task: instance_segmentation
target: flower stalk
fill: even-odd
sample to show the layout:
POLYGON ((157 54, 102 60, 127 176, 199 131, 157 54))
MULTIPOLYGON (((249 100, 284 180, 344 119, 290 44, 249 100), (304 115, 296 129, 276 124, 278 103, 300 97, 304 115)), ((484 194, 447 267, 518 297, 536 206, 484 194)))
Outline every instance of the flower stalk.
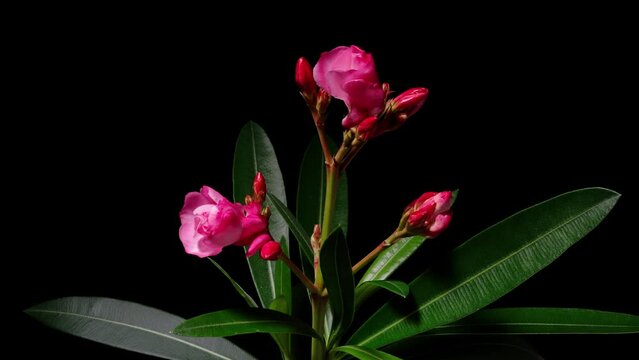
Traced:
POLYGON ((400 239, 409 235, 408 231, 405 229, 399 229, 394 232, 386 239, 384 240, 376 247, 353 266, 352 270, 354 275, 356 273, 368 264, 373 260, 385 249, 391 246, 400 239))
POLYGON ((312 294, 316 294, 318 292, 316 286, 291 259, 282 252, 279 259, 286 264, 293 273, 307 288, 312 294))

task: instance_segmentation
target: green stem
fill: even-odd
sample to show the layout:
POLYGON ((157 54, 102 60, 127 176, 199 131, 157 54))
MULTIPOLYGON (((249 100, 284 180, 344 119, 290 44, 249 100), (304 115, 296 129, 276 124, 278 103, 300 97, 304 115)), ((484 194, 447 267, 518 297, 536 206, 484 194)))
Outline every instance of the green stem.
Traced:
POLYGON ((402 230, 398 230, 392 233, 387 239, 383 241, 375 248, 368 254, 352 267, 353 274, 357 273, 360 270, 378 256, 383 250, 392 245, 398 240, 408 235, 408 231, 404 229, 402 230))
POLYGON ((284 360, 291 360, 292 358, 290 354, 283 344, 279 341, 275 335, 272 335, 273 338, 278 346, 279 349, 284 360))
POLYGON ((336 202, 337 189, 339 180, 339 169, 335 166, 331 165, 327 165, 326 169, 327 175, 326 190, 322 225, 321 228, 322 234, 320 242, 320 247, 327 238, 330 233, 331 232, 336 202))
MULTIPOLYGON (((327 174, 326 191, 320 240, 314 245, 315 259, 315 287, 319 293, 312 295, 312 325, 316 332, 322 336, 324 335, 324 326, 328 297, 322 294, 324 289, 324 285, 319 256, 322 244, 327 238, 332 228, 339 177, 339 169, 331 158, 331 162, 327 160, 326 170, 327 174)), ((323 339, 312 339, 311 358, 315 360, 324 360, 326 357, 326 347, 323 339)))
POLYGON ((321 339, 314 338, 312 339, 311 358, 313 360, 324 360, 326 355, 325 350, 325 346, 323 338, 324 332, 324 327, 326 308, 326 298, 318 294, 312 294, 312 328, 320 335, 321 339))

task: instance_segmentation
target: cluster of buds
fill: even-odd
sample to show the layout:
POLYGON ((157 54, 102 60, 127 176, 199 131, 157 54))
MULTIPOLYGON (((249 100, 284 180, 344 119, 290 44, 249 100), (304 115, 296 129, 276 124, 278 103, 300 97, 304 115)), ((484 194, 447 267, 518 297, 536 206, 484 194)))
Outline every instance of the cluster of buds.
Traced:
POLYGON ((240 242, 235 245, 249 246, 245 256, 250 257, 259 251, 261 259, 270 260, 277 260, 282 252, 279 242, 274 241, 268 232, 268 221, 271 214, 269 206, 263 206, 266 196, 267 190, 265 180, 261 172, 257 172, 252 185, 253 195, 246 195, 245 200, 244 212, 245 220, 245 224, 240 242))
MULTIPOLYGON (((428 89, 424 88, 412 88, 402 93, 396 97, 386 101, 384 109, 378 116, 371 116, 362 121, 356 128, 358 137, 368 140, 378 136, 386 132, 392 131, 402 126, 408 118, 415 114, 424 104, 428 95, 428 89)), ((389 87, 385 82, 384 87, 387 95, 389 92, 389 87)))
POLYGON ((405 227, 409 234, 417 235, 418 234, 433 238, 442 233, 449 225, 452 219, 452 215, 451 208, 454 201, 454 197, 452 191, 444 191, 442 192, 426 192, 407 206, 404 211, 405 227))

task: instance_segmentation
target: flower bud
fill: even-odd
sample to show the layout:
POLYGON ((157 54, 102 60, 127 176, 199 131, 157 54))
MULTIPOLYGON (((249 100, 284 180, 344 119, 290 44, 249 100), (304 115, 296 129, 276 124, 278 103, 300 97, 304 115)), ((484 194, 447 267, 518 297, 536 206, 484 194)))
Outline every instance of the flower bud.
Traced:
POLYGON ((413 88, 404 92, 391 100, 392 104, 391 106, 393 111, 398 115, 405 114, 406 117, 409 117, 415 114, 423 105, 429 93, 428 89, 424 88, 413 88))
POLYGON ((267 189, 266 186, 265 180, 261 172, 257 172, 253 182, 253 200, 256 202, 261 203, 264 201, 266 194, 267 189))
MULTIPOLYGON (((315 110, 319 114, 325 114, 329 105, 331 100, 331 96, 324 90, 320 88, 317 98, 315 106, 315 110)), ((323 116, 319 116, 318 119, 323 119, 323 116)), ((323 126, 325 124, 316 124, 319 126, 323 126)))
POLYGON ((386 82, 382 84, 382 88, 384 92, 384 98, 387 99, 391 92, 390 85, 390 84, 386 82))
POLYGON ((451 191, 437 192, 427 192, 414 201, 406 208, 405 213, 408 217, 407 226, 408 231, 414 234, 421 234, 430 238, 436 237, 448 227, 452 218, 452 214, 450 210, 453 203, 453 195, 451 191))
POLYGON ((369 140, 379 135, 384 131, 379 132, 381 131, 380 123, 377 117, 373 116, 367 118, 360 123, 357 127, 357 135, 365 140, 369 140))
POLYGON ((265 260, 277 260, 280 256, 282 253, 282 251, 279 243, 274 241, 270 241, 263 245, 260 251, 260 257, 265 260))
POLYGON ((313 74, 311 66, 307 60, 303 57, 298 59, 296 64, 295 81, 299 89, 302 94, 307 100, 307 102, 313 100, 315 96, 317 91, 317 86, 313 77, 313 74))

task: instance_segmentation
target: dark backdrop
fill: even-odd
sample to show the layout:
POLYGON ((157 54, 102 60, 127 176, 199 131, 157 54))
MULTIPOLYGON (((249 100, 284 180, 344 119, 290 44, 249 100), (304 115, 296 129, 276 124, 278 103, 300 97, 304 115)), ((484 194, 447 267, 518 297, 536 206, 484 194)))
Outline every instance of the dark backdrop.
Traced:
MULTIPOLYGON (((564 306, 639 313, 634 205, 639 198, 630 173, 636 166, 636 138, 625 122, 636 118, 635 99, 628 90, 630 59, 624 21, 597 9, 557 14, 550 8, 531 13, 517 10, 506 17, 486 10, 487 15, 434 10, 393 24, 384 18, 343 28, 335 24, 349 21, 336 15, 316 22, 301 16, 279 24, 283 30, 273 30, 275 20, 234 20, 227 29, 213 21, 144 13, 128 20, 126 15, 47 18, 46 9, 24 25, 25 40, 17 40, 15 74, 19 79, 12 92, 19 145, 6 148, 9 177, 15 184, 7 197, 16 200, 5 263, 20 262, 5 272, 18 316, 16 339, 38 344, 20 348, 30 356, 93 358, 98 354, 113 358, 145 358, 47 330, 18 311, 45 300, 69 295, 106 296, 143 303, 186 317, 242 303, 226 280, 206 261, 184 254, 177 233, 184 194, 206 184, 231 196, 231 167, 235 138, 246 120, 257 121, 272 138, 291 201, 295 195, 298 168, 305 148, 315 129, 293 82, 294 61, 302 54, 314 63, 321 52, 339 45, 357 44, 374 54, 381 79, 397 90, 426 85, 432 92, 425 108, 402 128, 370 143, 349 169, 352 255, 359 258, 393 229, 404 205, 426 190, 461 189, 452 226, 439 240, 450 247, 516 211, 566 191, 587 186, 605 186, 624 194, 610 216, 595 230, 554 263, 496 303, 501 306, 564 306)), ((547 359, 592 355, 627 358, 637 354, 632 335, 618 336, 543 336, 526 338, 547 359)), ((250 279, 239 249, 231 249, 217 258, 247 287, 250 279)), ((399 273, 407 279, 425 267, 422 258, 437 258, 427 247, 399 273)), ((261 356, 275 348, 247 337, 234 339, 261 356)), ((329 131, 335 139, 340 133, 338 122, 346 109, 335 101, 329 131)))

